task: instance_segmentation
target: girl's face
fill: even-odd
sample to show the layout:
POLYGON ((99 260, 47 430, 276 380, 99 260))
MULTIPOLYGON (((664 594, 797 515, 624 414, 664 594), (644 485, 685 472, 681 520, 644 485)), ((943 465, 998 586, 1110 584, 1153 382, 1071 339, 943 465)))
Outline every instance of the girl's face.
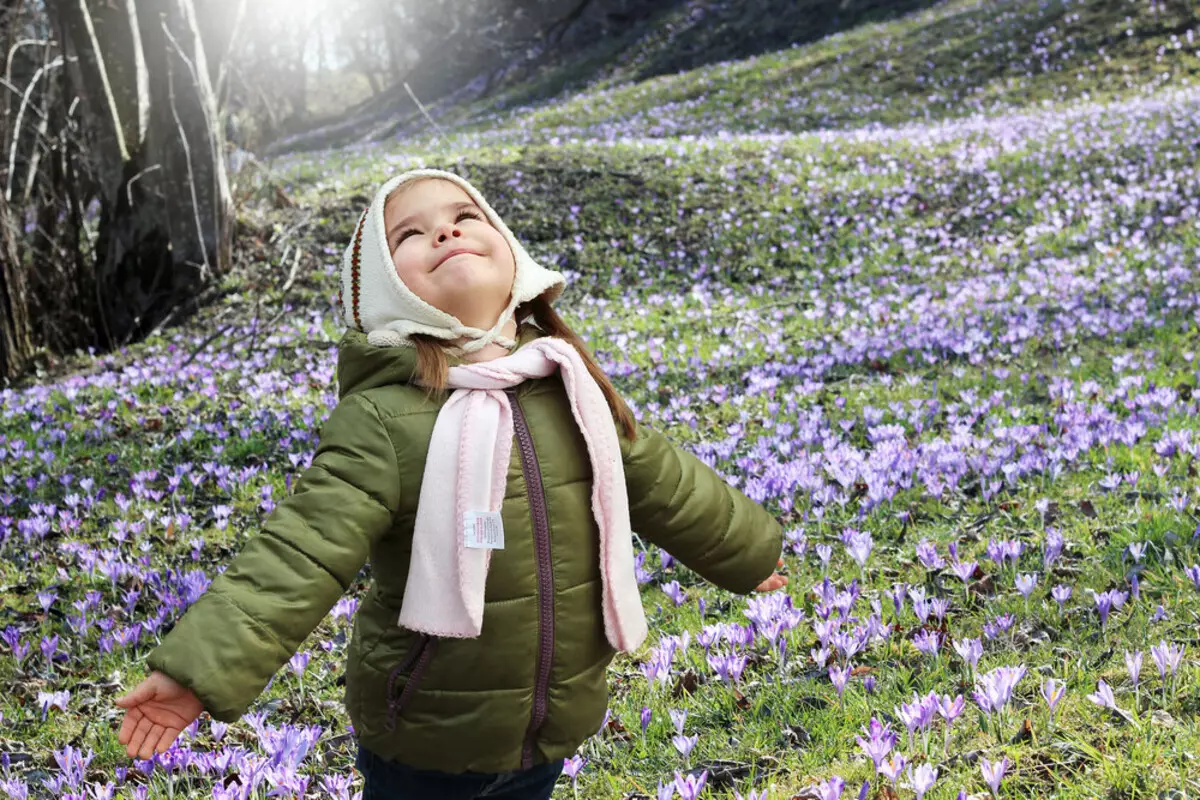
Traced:
POLYGON ((465 325, 489 330, 509 303, 515 275, 514 256, 503 235, 489 223, 486 216, 461 187, 447 180, 424 179, 403 186, 385 202, 384 216, 388 247, 397 273, 406 286, 425 302, 457 318, 465 325))

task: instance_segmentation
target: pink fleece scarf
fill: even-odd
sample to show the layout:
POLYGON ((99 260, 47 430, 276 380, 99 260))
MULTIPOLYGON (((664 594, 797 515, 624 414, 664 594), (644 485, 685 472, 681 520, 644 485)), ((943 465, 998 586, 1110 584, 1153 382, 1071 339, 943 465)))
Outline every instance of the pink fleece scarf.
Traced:
POLYGON ((647 627, 635 574, 627 492, 616 429, 604 395, 573 345, 548 335, 532 341, 510 355, 493 360, 449 368, 448 385, 455 389, 436 419, 425 468, 414 531, 410 567, 398 624, 406 628, 442 637, 471 638, 481 633, 486 579, 492 550, 465 546, 465 516, 471 512, 500 512, 513 440, 513 417, 506 388, 561 370, 573 415, 586 441, 593 472, 592 508, 598 525, 603 586, 602 610, 607 638, 616 651, 634 651, 645 639, 647 627))

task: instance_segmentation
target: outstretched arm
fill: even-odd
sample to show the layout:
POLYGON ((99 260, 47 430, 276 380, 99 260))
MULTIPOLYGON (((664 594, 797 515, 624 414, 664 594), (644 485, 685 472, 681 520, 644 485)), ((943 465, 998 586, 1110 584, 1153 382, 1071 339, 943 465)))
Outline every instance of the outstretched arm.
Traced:
POLYGON ((376 408, 369 400, 353 394, 339 403, 325 422, 313 461, 301 476, 292 494, 283 500, 229 566, 217 576, 146 659, 148 668, 164 673, 193 691, 215 719, 228 722, 236 721, 348 589, 368 557, 370 545, 388 531, 399 506, 401 488, 395 449, 376 408))
POLYGON ((658 431, 638 423, 636 443, 619 434, 633 530, 665 550, 712 583, 738 594, 781 587, 787 580, 772 576, 783 549, 783 528, 767 510, 721 479, 712 469, 690 453, 671 443, 658 431))

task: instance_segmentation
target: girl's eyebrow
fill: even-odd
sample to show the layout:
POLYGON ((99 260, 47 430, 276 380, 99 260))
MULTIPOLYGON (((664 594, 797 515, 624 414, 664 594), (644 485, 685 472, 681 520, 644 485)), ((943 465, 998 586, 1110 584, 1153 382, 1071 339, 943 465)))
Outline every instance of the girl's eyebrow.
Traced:
MULTIPOLYGON (((389 239, 397 230, 405 227, 421 216, 423 212, 417 212, 401 220, 388 230, 387 235, 389 239)), ((475 208, 475 203, 460 201, 459 202, 448 204, 442 208, 452 209, 451 210, 463 207, 475 208)))

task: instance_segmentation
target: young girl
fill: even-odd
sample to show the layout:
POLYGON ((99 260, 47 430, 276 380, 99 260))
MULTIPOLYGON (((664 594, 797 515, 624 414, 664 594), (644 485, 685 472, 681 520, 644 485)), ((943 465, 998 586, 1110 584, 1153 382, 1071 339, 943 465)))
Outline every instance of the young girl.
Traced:
POLYGON ((416 169, 385 182, 358 222, 344 259, 338 305, 348 327, 338 353, 339 402, 324 424, 312 464, 238 555, 147 657, 151 675, 117 703, 128 710, 118 737, 131 757, 161 752, 204 710, 219 721, 237 721, 343 594, 369 559, 373 578, 356 614, 348 656, 345 702, 359 746, 357 765, 365 779, 364 800, 415 798, 548 798, 564 763, 601 724, 608 704, 606 668, 617 651, 634 652, 648 633, 634 570, 633 529, 712 582, 735 593, 782 588, 782 528, 773 517, 701 462, 634 418, 579 338, 552 309, 565 278, 534 261, 475 187, 456 174, 416 169))

